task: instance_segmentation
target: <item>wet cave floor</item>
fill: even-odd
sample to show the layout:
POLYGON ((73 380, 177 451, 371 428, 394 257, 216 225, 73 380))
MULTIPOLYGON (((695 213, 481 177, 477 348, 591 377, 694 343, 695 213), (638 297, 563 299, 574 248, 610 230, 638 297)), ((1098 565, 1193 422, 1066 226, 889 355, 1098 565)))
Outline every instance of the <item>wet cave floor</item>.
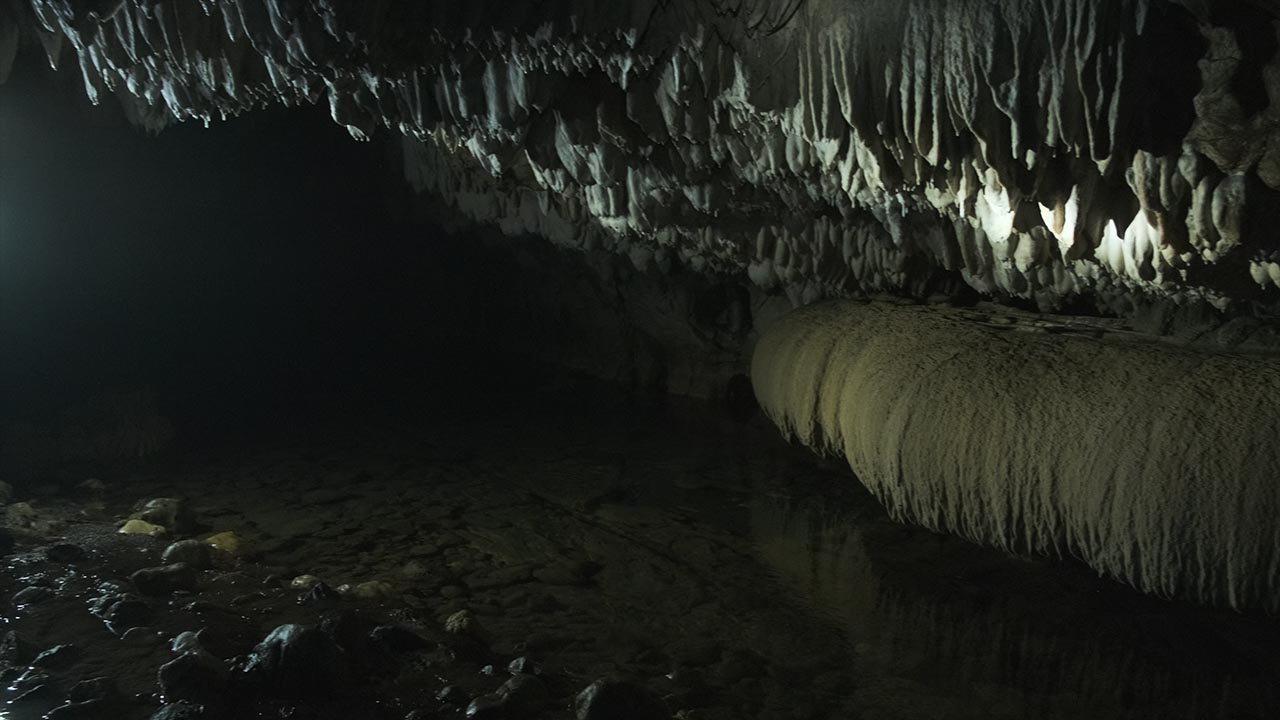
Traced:
POLYGON ((891 521, 846 469, 786 444, 761 417, 742 424, 697 403, 639 401, 602 385, 557 379, 464 402, 408 403, 414 410, 371 417, 365 412, 287 423, 204 447, 188 444, 142 469, 105 475, 100 489, 63 487, 5 511, 18 542, 0 577, 4 610, 4 718, 82 718, 148 718, 169 700, 169 717, 250 718, 648 718, 655 697, 679 718, 1271 718, 1280 713, 1280 624, 1263 617, 1192 608, 1138 595, 1069 561, 1012 557, 891 521), (146 595, 130 574, 157 565, 170 541, 233 532, 241 547, 214 555, 211 567, 146 595), (188 534, 164 539, 116 532, 138 503, 156 497, 185 498, 197 523, 188 534), (199 662, 169 670, 163 695, 157 669, 175 660, 174 637, 196 631, 199 662), (591 708, 576 696, 600 677, 634 694, 591 708), (273 629, 288 623, 319 629, 282 636, 254 650, 273 629))

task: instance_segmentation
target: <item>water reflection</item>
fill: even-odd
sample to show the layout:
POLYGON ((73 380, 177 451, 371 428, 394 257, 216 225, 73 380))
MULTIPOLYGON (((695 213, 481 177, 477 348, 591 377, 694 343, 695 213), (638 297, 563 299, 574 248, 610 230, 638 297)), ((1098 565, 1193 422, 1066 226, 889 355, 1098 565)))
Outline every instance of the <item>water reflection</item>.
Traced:
POLYGON ((761 558, 775 571, 781 583, 847 635, 867 684, 858 690, 867 717, 1026 718, 1274 718, 1280 700, 1273 681, 1280 667, 1280 636, 1274 623, 1263 618, 1189 608, 1144 597, 1071 564, 1023 560, 975 548, 957 540, 894 524, 876 513, 828 499, 792 499, 759 495, 751 504, 752 532, 761 558))

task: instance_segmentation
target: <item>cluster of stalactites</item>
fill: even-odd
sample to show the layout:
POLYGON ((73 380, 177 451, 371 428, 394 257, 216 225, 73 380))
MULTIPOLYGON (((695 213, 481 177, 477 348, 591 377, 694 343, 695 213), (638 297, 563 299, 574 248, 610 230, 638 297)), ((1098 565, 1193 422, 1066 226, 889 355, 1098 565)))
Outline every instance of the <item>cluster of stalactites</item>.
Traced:
MULTIPOLYGON (((644 264, 682 262, 697 269, 742 273, 761 286, 784 288, 798 300, 863 292, 953 293, 966 286, 985 294, 1028 299, 1049 310, 1082 295, 1121 313, 1145 296, 1228 305, 1280 280, 1280 254, 1254 236, 1280 177, 1280 112, 1242 107, 1231 90, 1242 61, 1237 33, 1161 0, 1003 0, 987 3, 880 0, 852 5, 788 0, 598 3, 563 0, 514 9, 506 3, 435 3, 241 0, 99 2, 73 11, 67 2, 31 0, 29 25, 56 62, 65 44, 75 53, 90 97, 117 94, 140 125, 226 117, 269 103, 327 103, 334 119, 362 139, 381 125, 406 135, 406 170, 418 186, 440 193, 463 214, 511 232, 538 232, 566 245, 612 247, 644 264)), ((1267 57, 1257 70, 1269 93, 1280 70, 1267 57)))

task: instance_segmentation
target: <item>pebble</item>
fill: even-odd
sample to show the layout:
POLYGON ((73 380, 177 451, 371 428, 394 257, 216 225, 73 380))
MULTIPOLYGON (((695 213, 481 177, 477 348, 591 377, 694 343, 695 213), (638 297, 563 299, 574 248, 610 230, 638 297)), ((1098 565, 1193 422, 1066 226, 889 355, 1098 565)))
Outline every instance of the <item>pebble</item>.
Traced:
POLYGON ((96 600, 90 607, 92 613, 105 621, 109 630, 116 634, 123 634, 130 629, 144 625, 152 619, 153 611, 147 604, 138 598, 126 595, 107 595, 96 600))
POLYGON ((214 548, 233 556, 240 556, 244 554, 246 550, 245 542, 237 535, 233 532, 228 531, 213 535, 205 539, 205 542, 214 548))
POLYGON ((162 559, 166 564, 179 563, 184 563, 198 570, 210 569, 213 565, 213 548, 204 541, 196 540, 183 540, 171 544, 163 551, 162 559))
POLYGON ((160 537, 168 534, 168 528, 140 519, 130 519, 121 526, 118 531, 121 534, 131 534, 146 535, 154 537, 160 537))
POLYGON ((254 648, 243 668, 244 676, 254 683, 272 687, 283 692, 313 695, 319 689, 335 689, 345 686, 347 679, 346 659, 344 653, 330 636, 313 626, 286 624, 276 628, 254 648))
POLYGON ((462 609, 449 615, 446 619, 444 625, 445 632, 453 634, 475 636, 481 634, 482 630, 478 622, 471 611, 467 609, 462 609))
POLYGON ((184 499, 167 497, 168 498, 157 498, 147 501, 135 516, 138 519, 167 528, 175 534, 181 535, 189 534, 195 530, 196 520, 194 512, 184 499))
POLYGON ((12 603, 17 606, 21 606, 40 602, 54 595, 53 591, 47 588, 36 586, 31 586, 19 591, 12 596, 12 603))
POLYGON ((31 661, 30 666, 35 667, 54 670, 67 668, 77 660, 81 652, 76 646, 69 644, 61 644, 52 647, 40 653, 31 661))
POLYGON ((192 591, 196 589, 198 584, 198 579, 196 569, 184 563, 176 563, 168 565, 146 568, 134 572, 130 578, 136 588, 144 595, 163 595, 178 591, 192 591))
POLYGON ((314 575, 305 574, 294 577, 290 582, 290 588, 297 590, 308 590, 317 584, 321 583, 321 579, 314 575))
POLYGON ((341 597, 339 593, 324 582, 317 581, 315 584, 311 585, 309 589, 298 597, 299 604, 309 604, 328 605, 336 603, 341 597))
POLYGON ((594 682, 579 693, 575 699, 575 720, 671 720, 671 713, 662 700, 646 688, 627 680, 616 678, 603 678, 594 682))
POLYGON ((57 543, 46 549, 44 553, 46 559, 51 562, 60 563, 71 563, 80 561, 86 559, 87 553, 82 547, 69 543, 57 543))
POLYGON ((6 524, 12 527, 28 528, 35 524, 39 517, 38 513, 29 503, 23 502, 10 504, 5 510, 5 516, 6 524))
POLYGON ((209 653, 202 650, 187 652, 160 667, 158 674, 158 679, 162 694, 166 700, 185 700, 201 703, 216 703, 223 695, 227 687, 229 674, 227 668, 209 653))

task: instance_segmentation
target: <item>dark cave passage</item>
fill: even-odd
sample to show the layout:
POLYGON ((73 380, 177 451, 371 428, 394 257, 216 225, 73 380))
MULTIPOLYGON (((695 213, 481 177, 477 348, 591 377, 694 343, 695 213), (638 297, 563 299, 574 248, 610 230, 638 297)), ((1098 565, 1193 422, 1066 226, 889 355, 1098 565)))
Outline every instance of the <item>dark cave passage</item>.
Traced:
POLYGON ((1270 236, 1280 187, 1280 19, 1266 3, 1155 0, 929 1, 690 3, 342 3, 0 0, 0 720, 420 720, 1269 719, 1280 715, 1280 485, 1279 255, 1270 236))

